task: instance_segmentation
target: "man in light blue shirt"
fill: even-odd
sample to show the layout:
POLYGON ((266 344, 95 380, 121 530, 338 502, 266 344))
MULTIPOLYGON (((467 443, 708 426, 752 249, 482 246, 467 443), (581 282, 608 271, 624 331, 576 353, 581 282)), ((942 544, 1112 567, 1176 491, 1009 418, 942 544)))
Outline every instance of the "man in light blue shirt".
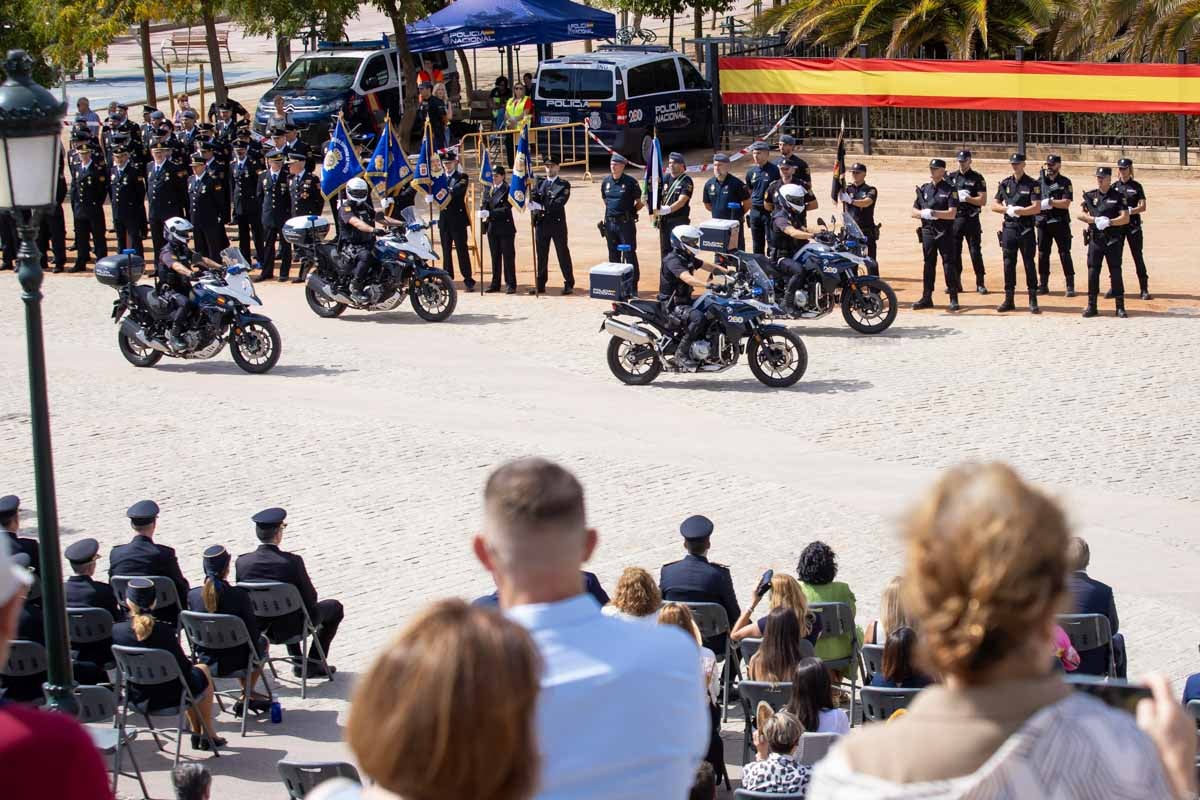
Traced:
POLYGON ((538 735, 543 767, 537 800, 684 800, 710 741, 710 723, 699 651, 694 641, 677 628, 650 626, 601 615, 599 604, 581 589, 580 570, 597 545, 597 532, 586 525, 582 487, 571 473, 543 459, 529 458, 504 464, 490 476, 485 489, 483 531, 474 540, 475 554, 494 577, 504 613, 530 630, 544 661, 538 712, 538 735))

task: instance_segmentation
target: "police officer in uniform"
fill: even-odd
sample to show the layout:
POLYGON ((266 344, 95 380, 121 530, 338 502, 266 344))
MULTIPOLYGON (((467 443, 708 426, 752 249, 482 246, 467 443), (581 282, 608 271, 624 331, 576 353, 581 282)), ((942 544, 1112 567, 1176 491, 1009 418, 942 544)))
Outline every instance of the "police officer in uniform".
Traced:
POLYGON ((186 191, 187 174, 181 165, 169 160, 175 151, 170 144, 160 141, 151 148, 152 162, 146 166, 146 192, 150 233, 156 258, 165 244, 164 227, 167 220, 173 217, 184 216, 187 196, 186 191))
POLYGON ((1143 301, 1152 299, 1148 289, 1148 275, 1143 254, 1143 240, 1142 217, 1147 207, 1147 199, 1143 187, 1133 176, 1133 161, 1129 158, 1120 158, 1117 163, 1119 178, 1114 185, 1124 194, 1126 203, 1130 213, 1130 220, 1125 232, 1125 238, 1129 245, 1140 287, 1140 297, 1143 301))
POLYGON ((194 229, 195 250, 201 255, 214 260, 218 256, 222 247, 222 226, 221 207, 223 203, 224 186, 219 179, 207 171, 205 157, 200 151, 191 155, 192 176, 188 179, 188 217, 194 229))
POLYGON ((775 162, 777 167, 781 166, 782 162, 789 161, 795 165, 795 171, 792 177, 792 182, 799 183, 811 188, 812 179, 809 166, 806 161, 793 152, 796 142, 795 138, 788 134, 782 134, 779 141, 780 156, 775 162))
POLYGON ((556 257, 564 280, 562 295, 572 294, 574 287, 573 265, 568 243, 565 207, 570 198, 571 184, 559 176, 559 166, 557 158, 547 155, 543 160, 546 176, 537 181, 529 200, 537 206, 533 209, 533 221, 535 229, 536 264, 536 293, 545 292, 548 275, 548 262, 550 243, 554 244, 556 257))
POLYGON ((1116 301, 1116 317, 1125 318, 1122 260, 1124 245, 1122 229, 1130 225, 1131 216, 1127 203, 1127 192, 1111 182, 1112 172, 1111 167, 1096 168, 1097 188, 1084 193, 1081 204, 1082 210, 1076 217, 1089 225, 1084 238, 1087 243, 1088 301, 1082 316, 1088 318, 1098 316, 1097 305, 1102 264, 1107 263, 1113 295, 1116 301))
POLYGON ((1066 285, 1065 297, 1075 297, 1073 260, 1071 253, 1070 205, 1073 199, 1073 185, 1069 178, 1061 174, 1061 156, 1051 153, 1047 156, 1039 183, 1042 193, 1040 204, 1041 211, 1035 219, 1038 249, 1039 294, 1049 294, 1050 255, 1052 243, 1057 247, 1066 285))
POLYGON ((743 216, 750 207, 750 194, 745 184, 734 175, 729 174, 731 160, 726 153, 716 153, 713 158, 713 164, 715 175, 706 182, 703 192, 704 208, 709 211, 713 219, 735 220, 739 222, 737 248, 744 249, 743 216))
POLYGON ((807 212, 811 206, 815 208, 816 198, 805 184, 787 182, 780 185, 773 200, 772 223, 772 253, 774 258, 779 260, 779 267, 793 274, 800 274, 804 271, 791 257, 808 240, 814 238, 807 228, 807 212))
POLYGON ((625 173, 627 159, 614 152, 610 160, 610 175, 602 181, 601 194, 605 207, 603 229, 607 243, 609 261, 616 263, 624 261, 632 265, 636 293, 640 279, 640 268, 637 254, 636 231, 637 211, 642 208, 641 189, 637 181, 625 173), (623 259, 617 247, 621 244, 627 244, 631 247, 623 259))
MULTIPOLYGON (((322 215, 324 200, 321 190, 320 180, 316 174, 308 170, 307 153, 294 149, 288 153, 288 165, 290 173, 289 187, 292 216, 322 215)), ((290 268, 290 259, 281 264, 279 282, 287 280, 290 268)))
POLYGON ((345 264, 352 267, 352 300, 363 305, 369 301, 363 290, 370 274, 374 259, 373 252, 376 213, 370 200, 370 187, 362 177, 355 177, 346 184, 345 195, 338 207, 339 228, 338 233, 338 246, 345 264))
MULTIPOLYGON (((286 526, 287 511, 281 508, 268 508, 252 516, 260 544, 255 551, 238 556, 235 563, 236 581, 240 583, 268 581, 286 583, 296 586, 312 624, 317 627, 317 633, 308 653, 307 677, 332 677, 333 669, 326 673, 319 660, 322 653, 328 658, 332 642, 344 617, 344 609, 339 601, 331 599, 320 600, 308 574, 302 556, 279 549, 286 526)), ((269 619, 260 619, 260 625, 270 641, 275 642, 293 637, 302 631, 303 615, 298 611, 293 614, 269 619)), ((298 643, 287 646, 294 663, 293 674, 298 678, 302 674, 300 661, 302 654, 298 643)))
POLYGON ((953 246, 958 284, 962 285, 961 276, 963 269, 962 246, 965 240, 971 259, 976 281, 976 291, 983 296, 988 293, 985 283, 985 268, 981 249, 982 233, 980 218, 981 207, 987 202, 986 178, 972 168, 972 152, 964 149, 957 153, 958 169, 945 177, 957 193, 958 201, 957 214, 953 226, 953 246))
POLYGON ((258 193, 260 168, 249 155, 249 139, 236 139, 234 146, 235 159, 230 166, 233 220, 237 223, 239 248, 247 260, 251 258, 251 246, 257 263, 261 263, 263 256, 262 221, 262 212, 258 193))
POLYGON ((492 267, 491 281, 486 293, 500 292, 501 272, 503 272, 506 294, 516 294, 515 241, 516 230, 509 198, 509 187, 505 179, 506 171, 501 165, 493 168, 493 184, 485 189, 479 214, 483 224, 483 232, 487 235, 492 267))
POLYGON ((850 166, 851 183, 847 184, 839 199, 842 203, 845 216, 854 220, 866 238, 867 255, 872 259, 869 274, 877 276, 879 273, 877 261, 877 244, 879 228, 875 221, 874 214, 877 201, 877 189, 865 183, 866 167, 863 163, 855 163, 850 166))
MULTIPOLYGON (((661 567, 659 584, 664 602, 706 602, 719 604, 724 607, 731 624, 740 617, 740 609, 733 586, 729 567, 709 561, 707 557, 714 525, 707 517, 696 515, 688 518, 681 524, 680 529, 687 555, 681 560, 665 564, 661 567)), ((712 649, 714 653, 725 653, 726 636, 722 635, 705 641, 704 646, 712 649)))
POLYGON ((40 572, 40 560, 37 540, 19 536, 20 525, 19 521, 20 499, 14 495, 7 495, 0 498, 0 527, 7 536, 7 545, 12 553, 25 553, 30 558, 30 565, 35 572, 40 572))
MULTIPOLYGON (((67 608, 98 608, 107 611, 115 622, 121 622, 125 616, 123 604, 119 604, 111 585, 94 579, 98 558, 99 544, 95 538, 85 538, 73 543, 64 550, 64 555, 70 566, 73 574, 68 577, 64 585, 64 598, 67 608)), ((100 667, 113 663, 110 639, 75 645, 71 648, 76 651, 75 659, 90 662, 100 667)))
POLYGON ((442 266, 453 279, 456 254, 465 289, 470 292, 475 286, 472 271, 468 239, 469 231, 469 221, 466 200, 469 187, 469 178, 459 167, 457 151, 444 149, 441 157, 448 181, 449 199, 439 214, 438 221, 443 261, 442 266))
POLYGON ((664 258, 672 251, 671 231, 677 226, 690 223, 690 202, 694 192, 694 184, 692 178, 687 174, 684 156, 678 152, 671 152, 668 157, 669 176, 662 196, 661 205, 655 212, 660 242, 660 256, 664 258))
POLYGON ((704 312, 693 306, 693 289, 704 291, 707 287, 707 281, 696 274, 699 269, 718 274, 726 274, 721 268, 707 264, 697 257, 701 233, 699 229, 689 224, 675 226, 671 233, 672 249, 662 261, 657 299, 684 324, 684 333, 677 345, 674 358, 676 366, 683 371, 690 371, 696 368, 696 363, 691 357, 691 344, 704 336, 707 320, 704 312))
POLYGON ((282 235, 283 226, 292 215, 288 175, 282 168, 284 156, 279 150, 273 150, 266 155, 267 169, 259 176, 258 191, 258 200, 261 210, 261 218, 263 233, 263 246, 262 267, 259 280, 273 279, 277 245, 281 263, 281 274, 286 275, 290 270, 292 253, 290 244, 282 235))
POLYGON ((228 177, 228 167, 229 159, 227 153, 223 153, 224 144, 216 142, 212 139, 211 131, 207 131, 197 145, 197 149, 205 159, 205 170, 212 178, 217 188, 217 205, 220 218, 218 252, 230 244, 225 228, 230 219, 231 186, 228 177))
POLYGON ((194 229, 191 223, 184 219, 176 217, 167 221, 164 226, 166 241, 164 248, 158 253, 155 268, 157 290, 161 299, 170 309, 171 326, 168 335, 168 342, 177 352, 186 349, 186 343, 181 339, 188 316, 193 279, 198 278, 200 267, 219 268, 217 263, 193 251, 189 242, 194 229))
POLYGON ((957 261, 954 254, 953 222, 957 215, 959 202, 958 194, 945 179, 946 164, 944 160, 936 158, 929 163, 931 180, 917 188, 916 196, 911 213, 912 218, 922 220, 919 233, 923 254, 923 286, 922 297, 911 307, 915 310, 932 308, 938 256, 941 257, 944 277, 950 297, 949 311, 959 311, 958 296, 961 289, 957 272, 957 261))
MULTIPOLYGON (((142 500, 129 507, 127 513, 134 535, 129 543, 112 548, 109 558, 109 577, 116 576, 137 576, 141 577, 160 576, 168 578, 174 583, 180 604, 184 601, 189 590, 189 583, 182 574, 174 548, 154 542, 159 507, 153 500, 142 500)), ((156 619, 176 625, 181 607, 177 604, 164 608, 155 608, 154 615, 156 619)))
POLYGON ((77 149, 80 161, 72 167, 71 198, 74 221, 76 258, 70 272, 82 272, 88 262, 89 252, 94 251, 96 259, 107 256, 106 225, 103 204, 108 195, 109 173, 103 164, 93 159, 93 149, 88 143, 81 143, 77 149))
MULTIPOLYGON (((61 273, 65 269, 66 259, 66 236, 65 217, 63 206, 68 191, 64 156, 60 151, 59 158, 60 163, 57 179, 54 202, 49 211, 41 216, 38 238, 38 248, 42 255, 43 268, 47 267, 47 253, 54 252, 54 272, 61 273)), ((14 245, 13 250, 14 258, 16 252, 14 228, 13 233, 14 245)), ((14 268, 10 262, 8 268, 14 268)))
POLYGON ((756 141, 751 145, 750 150, 754 163, 747 171, 745 182, 750 198, 749 224, 752 236, 752 246, 754 254, 765 254, 770 226, 770 213, 766 207, 768 199, 768 189, 772 183, 780 178, 780 173, 776 165, 769 162, 770 147, 765 141, 756 141))
POLYGON ((993 199, 992 211, 1005 215, 1001 235, 1004 268, 1005 300, 996 310, 1001 313, 1014 310, 1014 297, 1016 286, 1016 261, 1019 254, 1023 262, 1029 301, 1029 312, 1036 314, 1040 313, 1037 298, 1037 279, 1035 259, 1036 246, 1034 226, 1034 216, 1041 211, 1041 195, 1040 184, 1024 172, 1026 159, 1024 153, 1014 153, 1009 157, 1014 174, 1002 180, 993 199))
POLYGON ((110 174, 110 198, 114 229, 118 250, 133 249, 140 257, 144 257, 143 241, 145 236, 146 218, 145 198, 146 194, 145 178, 140 168, 131 163, 127 149, 121 145, 113 149, 113 164, 110 174))

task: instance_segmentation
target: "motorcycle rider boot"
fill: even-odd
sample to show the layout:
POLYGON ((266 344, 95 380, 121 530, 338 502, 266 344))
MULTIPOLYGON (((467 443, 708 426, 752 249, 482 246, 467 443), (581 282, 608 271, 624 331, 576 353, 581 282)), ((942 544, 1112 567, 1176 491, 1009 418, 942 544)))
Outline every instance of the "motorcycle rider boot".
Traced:
POLYGON ((911 306, 912 310, 919 310, 933 308, 934 304, 931 297, 927 296, 923 296, 911 306))
POLYGON ((1082 318, 1092 318, 1098 316, 1098 312, 1096 302, 1094 298, 1089 297, 1088 302, 1082 314, 1082 318))
POLYGON ((167 337, 169 346, 175 351, 180 352, 186 350, 187 346, 181 337, 179 332, 172 328, 168 333, 167 337))
POLYGON ((1128 316, 1126 312, 1124 302, 1124 298, 1118 298, 1116 301, 1116 317, 1124 319, 1128 316))
POLYGON ((676 348, 674 357, 675 363, 678 369, 689 372, 696 368, 697 363, 691 359, 690 354, 692 339, 685 334, 680 340, 676 348))
POLYGON ((1015 310, 1014 297, 1014 293, 1008 290, 1005 294, 1005 300, 996 309, 996 313, 1003 313, 1015 310))

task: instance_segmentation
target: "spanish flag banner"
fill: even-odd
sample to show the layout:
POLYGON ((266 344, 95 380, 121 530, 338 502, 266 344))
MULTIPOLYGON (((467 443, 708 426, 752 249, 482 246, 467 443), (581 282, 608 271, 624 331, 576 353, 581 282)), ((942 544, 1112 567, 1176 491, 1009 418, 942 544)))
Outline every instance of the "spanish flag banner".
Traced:
POLYGON ((1200 65, 1152 64, 882 59, 821 59, 728 57, 720 59, 720 82, 723 101, 728 104, 925 107, 977 110, 1011 110, 1104 113, 1143 113, 1156 112, 1200 114, 1200 65))

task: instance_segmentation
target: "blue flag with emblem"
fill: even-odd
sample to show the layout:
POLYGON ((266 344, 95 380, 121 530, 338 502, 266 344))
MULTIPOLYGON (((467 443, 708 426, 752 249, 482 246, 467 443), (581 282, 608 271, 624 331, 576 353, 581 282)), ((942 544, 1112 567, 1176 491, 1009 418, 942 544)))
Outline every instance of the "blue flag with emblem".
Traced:
POLYGON ((391 125, 390 117, 385 119, 383 132, 367 165, 365 175, 381 197, 391 195, 403 188, 412 177, 413 173, 407 158, 391 125))
POLYGON ((509 188, 509 201, 510 205, 524 212, 526 206, 530 168, 529 143, 528 139, 529 123, 527 119, 522 128, 520 136, 514 152, 514 160, 509 188))
POLYGON ((326 146, 321 179, 321 191, 325 198, 332 196, 350 180, 363 173, 363 166, 340 114, 330 140, 326 146))
POLYGON ((430 175, 430 187, 429 192, 433 205, 439 209, 443 208, 450 198, 450 179, 442 163, 441 152, 431 146, 430 175))
POLYGON ((494 174, 490 160, 489 151, 485 149, 483 152, 483 157, 479 176, 482 184, 489 187, 493 183, 494 174))
POLYGON ((646 165, 643 192, 647 199, 647 211, 652 212, 660 207, 661 199, 661 194, 664 176, 664 165, 660 142, 655 128, 650 156, 646 165))
POLYGON ((426 194, 430 193, 431 185, 432 145, 429 127, 427 123, 421 142, 412 182, 415 187, 426 194))

